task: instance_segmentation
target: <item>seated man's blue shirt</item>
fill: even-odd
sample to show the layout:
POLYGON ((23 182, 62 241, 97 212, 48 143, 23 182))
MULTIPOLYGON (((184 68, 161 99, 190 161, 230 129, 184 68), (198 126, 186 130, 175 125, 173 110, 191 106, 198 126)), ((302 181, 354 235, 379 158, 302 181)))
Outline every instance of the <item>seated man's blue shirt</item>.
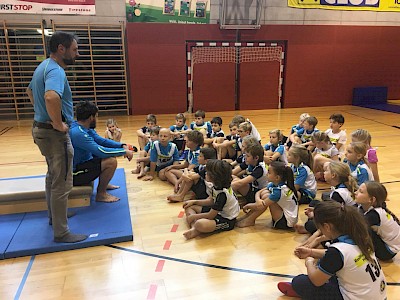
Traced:
POLYGON ((69 132, 74 150, 74 154, 73 167, 75 169, 77 165, 81 164, 96 157, 103 158, 122 156, 126 153, 121 143, 116 142, 112 140, 106 139, 98 135, 94 129, 87 129, 75 121, 72 124, 69 132))

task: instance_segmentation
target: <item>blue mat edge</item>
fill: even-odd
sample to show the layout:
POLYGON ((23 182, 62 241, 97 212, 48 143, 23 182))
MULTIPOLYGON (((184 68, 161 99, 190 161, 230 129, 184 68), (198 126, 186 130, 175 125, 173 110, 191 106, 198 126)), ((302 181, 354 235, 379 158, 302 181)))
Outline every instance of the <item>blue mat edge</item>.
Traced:
POLYGON ((96 240, 92 242, 86 242, 85 247, 79 248, 76 247, 77 243, 71 244, 65 244, 62 249, 57 247, 51 248, 47 248, 47 251, 43 251, 43 249, 39 249, 36 251, 21 251, 5 252, 4 259, 21 257, 41 254, 45 254, 59 252, 82 249, 91 247, 107 245, 122 242, 133 241, 133 234, 116 238, 112 238, 104 239, 100 241, 96 240))
MULTIPOLYGON (((6 248, 4 253, 0 253, 0 260, 11 258, 15 258, 19 257, 30 256, 40 254, 52 253, 80 249, 111 244, 130 241, 133 241, 133 236, 132 221, 133 220, 129 219, 130 227, 130 234, 112 238, 108 238, 100 240, 95 240, 91 242, 85 242, 85 247, 76 247, 77 243, 69 244, 64 243, 62 249, 55 247, 46 248, 47 251, 44 251, 44 249, 40 249, 27 251, 28 250, 7 252, 8 248, 6 248)), ((44 177, 47 175, 35 175, 33 176, 25 176, 10 178, 4 178, 0 179, 1 180, 23 179, 28 178, 33 178, 44 177)), ((123 170, 122 175, 126 184, 126 176, 124 168, 119 168, 116 170, 123 170)), ((129 202, 127 188, 126 190, 127 204, 129 208, 129 202)), ((19 223, 21 224, 27 213, 23 213, 24 215, 19 223)), ((12 236, 14 236, 18 229, 18 227, 12 236)), ((13 238, 10 239, 9 244, 11 243, 13 238)))

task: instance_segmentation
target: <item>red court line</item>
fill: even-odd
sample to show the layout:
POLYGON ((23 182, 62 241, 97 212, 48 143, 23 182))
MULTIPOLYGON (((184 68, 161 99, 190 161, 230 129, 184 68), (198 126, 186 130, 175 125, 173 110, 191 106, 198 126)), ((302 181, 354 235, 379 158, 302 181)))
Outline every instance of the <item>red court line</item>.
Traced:
POLYGON ((178 224, 174 224, 171 229, 171 232, 176 232, 179 226, 178 224))
POLYGON ((171 240, 167 240, 164 245, 163 250, 169 250, 172 242, 171 240))
POLYGON ((157 290, 157 285, 153 284, 151 284, 148 292, 147 299, 147 300, 151 300, 155 299, 156 294, 157 290))
POLYGON ((156 267, 155 272, 162 272, 165 262, 165 260, 159 260, 156 267))
POLYGON ((178 218, 183 218, 184 214, 184 211, 182 211, 178 214, 178 218))

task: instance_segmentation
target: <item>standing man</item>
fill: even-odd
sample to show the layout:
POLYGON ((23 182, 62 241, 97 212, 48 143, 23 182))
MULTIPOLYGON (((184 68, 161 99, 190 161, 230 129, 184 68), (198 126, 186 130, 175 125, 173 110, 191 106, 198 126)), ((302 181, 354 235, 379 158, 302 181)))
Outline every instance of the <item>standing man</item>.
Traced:
POLYGON ((36 69, 28 88, 27 93, 34 107, 34 119, 32 133, 33 138, 46 160, 48 167, 46 178, 46 198, 48 207, 49 221, 53 228, 55 242, 64 243, 75 243, 86 239, 88 235, 74 234, 69 231, 67 216, 67 200, 72 187, 72 176, 73 150, 69 134, 69 127, 73 120, 73 102, 71 89, 64 70, 68 65, 72 65, 79 56, 77 38, 71 34, 59 31, 53 34, 49 43, 50 57, 42 62, 36 69))

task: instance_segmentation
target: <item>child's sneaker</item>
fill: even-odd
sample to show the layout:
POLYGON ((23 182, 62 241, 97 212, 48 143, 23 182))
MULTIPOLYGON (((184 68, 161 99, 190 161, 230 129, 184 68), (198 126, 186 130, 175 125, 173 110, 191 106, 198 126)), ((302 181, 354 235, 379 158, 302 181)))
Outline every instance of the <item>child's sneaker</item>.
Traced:
POLYGON ((134 152, 138 152, 138 151, 137 147, 129 144, 127 144, 129 150, 134 152))
POLYGON ((289 297, 296 297, 300 298, 300 296, 296 293, 292 287, 292 284, 288 282, 279 282, 278 285, 277 284, 279 290, 284 294, 289 297))

